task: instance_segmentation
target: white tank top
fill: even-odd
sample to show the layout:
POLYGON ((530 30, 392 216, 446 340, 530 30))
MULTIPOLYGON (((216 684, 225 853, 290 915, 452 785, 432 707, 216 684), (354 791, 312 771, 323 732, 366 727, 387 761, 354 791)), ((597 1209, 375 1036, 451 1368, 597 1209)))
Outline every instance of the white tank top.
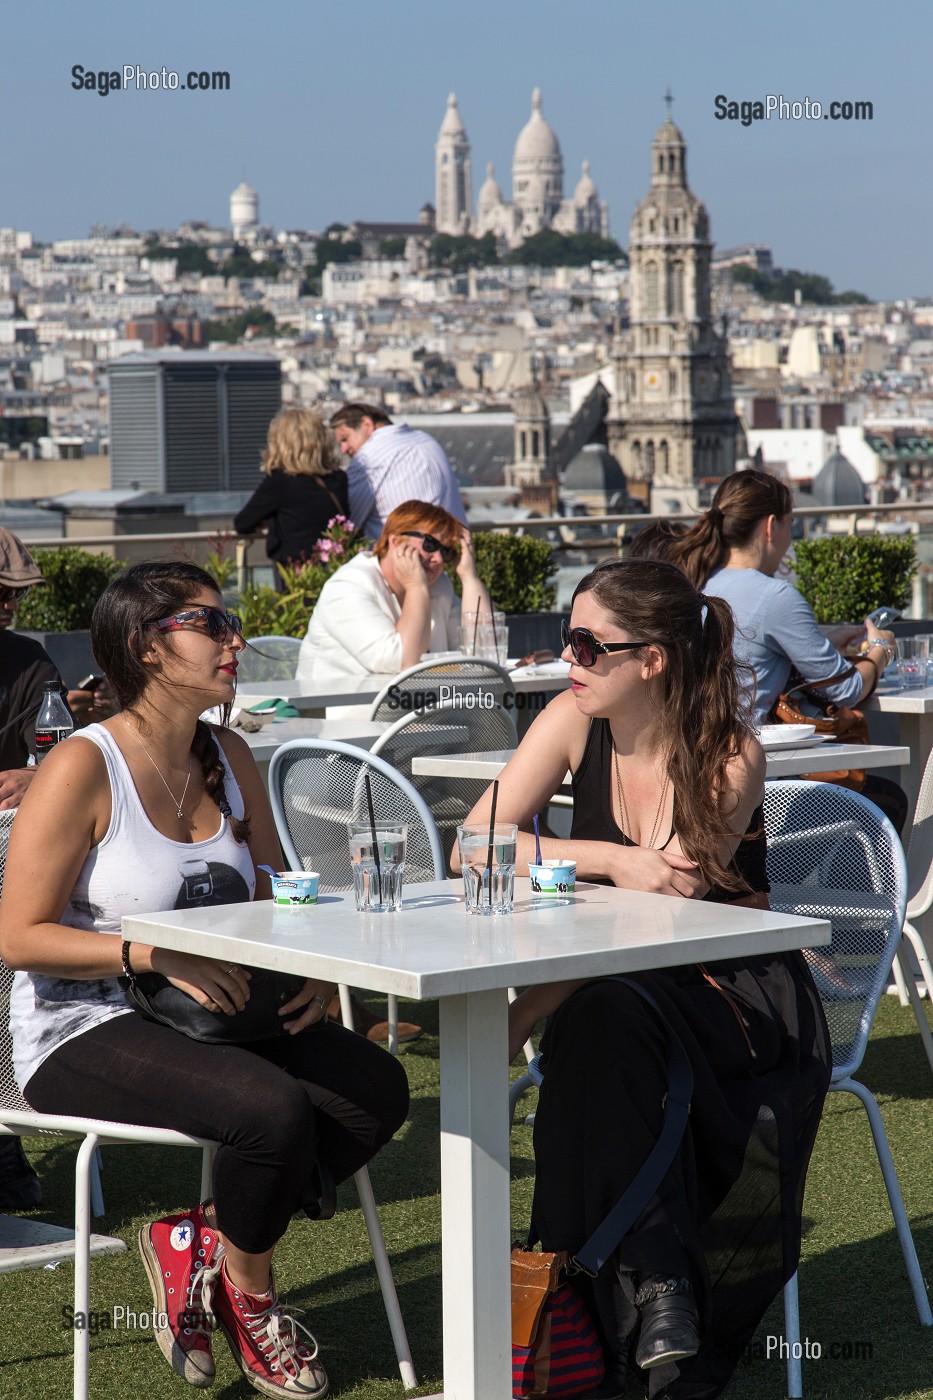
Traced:
MULTIPOLYGON (((255 872, 248 846, 235 841, 226 819, 218 812, 218 832, 206 840, 187 844, 161 835, 147 817, 124 757, 107 729, 94 723, 64 742, 86 739, 96 743, 104 756, 111 788, 112 812, 109 827, 100 843, 92 848, 80 872, 60 922, 71 927, 121 936, 121 920, 124 915, 252 900, 255 892, 255 872)), ((11 993, 10 1014, 14 1069, 21 1090, 48 1055, 62 1044, 109 1019, 129 1012, 117 977, 87 981, 16 972, 11 993)), ((225 769, 225 791, 234 818, 244 816, 243 798, 220 744, 216 744, 225 769)))

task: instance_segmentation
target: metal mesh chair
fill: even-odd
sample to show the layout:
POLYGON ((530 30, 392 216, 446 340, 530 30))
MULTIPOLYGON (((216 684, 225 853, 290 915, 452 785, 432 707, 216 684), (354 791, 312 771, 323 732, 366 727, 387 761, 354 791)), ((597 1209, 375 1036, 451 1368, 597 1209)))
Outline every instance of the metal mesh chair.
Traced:
POLYGON ((412 760, 417 757, 515 748, 518 742, 515 726, 510 714, 498 704, 485 708, 468 708, 460 704, 449 703, 438 707, 410 713, 397 720, 373 745, 372 752, 391 763, 417 790, 430 810, 440 834, 445 864, 449 862, 456 839, 456 826, 462 823, 489 785, 488 780, 419 775, 412 772, 412 760))
MULTIPOLYGON (((430 812, 415 789, 383 759, 346 743, 321 740, 293 740, 284 744, 274 753, 269 770, 269 788, 275 820, 285 857, 294 869, 316 869, 320 875, 320 890, 344 891, 354 886, 346 822, 368 817, 365 777, 370 777, 374 808, 380 817, 408 824, 405 870, 405 884, 446 878, 441 840, 430 812)), ((397 998, 388 996, 389 1049, 397 1052, 397 998)), ((352 1028, 353 1022, 348 990, 341 987, 341 1006, 344 1023, 352 1028)))
POLYGON ((403 671, 388 684, 373 702, 370 719, 376 722, 394 722, 406 713, 463 701, 469 696, 475 697, 480 693, 491 698, 485 702, 514 709, 514 687, 507 670, 493 661, 464 656, 455 656, 441 662, 422 662, 403 671))
POLYGON ((238 658, 237 678, 239 683, 264 681, 295 680, 301 644, 301 639, 289 636, 261 636, 248 639, 246 646, 238 658))
MULTIPOLYGON (((866 1110, 918 1315, 923 1326, 933 1325, 931 1310, 878 1105, 870 1091, 853 1077, 862 1062, 878 1001, 882 996, 900 940, 907 895, 906 865, 900 841, 890 823, 872 803, 857 793, 822 782, 780 781, 765 784, 765 821, 768 838, 768 873, 772 888, 770 900, 772 909, 829 920, 833 926, 830 947, 808 950, 806 954, 825 1012, 832 1042, 833 1062, 830 1090, 854 1093, 866 1110)), ((794 1345, 800 1341, 796 1274, 785 1287, 785 1334, 790 1352, 788 1363, 788 1397, 802 1397, 801 1368, 794 1345)))
POLYGON ((445 878, 443 856, 434 819, 418 793, 385 759, 343 742, 308 739, 287 741, 277 749, 269 765, 269 789, 278 832, 287 861, 295 861, 294 869, 316 869, 320 875, 320 890, 342 891, 353 887, 353 873, 347 831, 347 821, 368 818, 364 776, 369 775, 375 811, 382 818, 409 824, 405 869, 405 884, 445 878))

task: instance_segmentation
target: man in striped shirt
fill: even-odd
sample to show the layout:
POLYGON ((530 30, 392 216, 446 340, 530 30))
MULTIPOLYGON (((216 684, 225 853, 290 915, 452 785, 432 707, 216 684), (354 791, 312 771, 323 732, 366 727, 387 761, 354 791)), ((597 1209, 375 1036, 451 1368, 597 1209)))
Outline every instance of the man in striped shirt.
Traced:
POLYGON ((366 403, 351 402, 342 406, 329 420, 341 452, 351 459, 347 468, 350 518, 369 538, 378 539, 386 518, 396 507, 411 499, 441 506, 465 524, 466 517, 455 477, 445 452, 433 437, 404 423, 393 424, 383 409, 366 403))

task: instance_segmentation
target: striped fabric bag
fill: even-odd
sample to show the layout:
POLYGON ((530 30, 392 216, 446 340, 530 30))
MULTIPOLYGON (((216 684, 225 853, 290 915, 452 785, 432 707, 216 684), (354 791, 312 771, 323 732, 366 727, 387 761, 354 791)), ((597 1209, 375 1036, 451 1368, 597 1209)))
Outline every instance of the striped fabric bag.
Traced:
POLYGON ((601 1345, 588 1310, 575 1288, 563 1278, 569 1255, 524 1250, 516 1245, 511 1254, 512 1302, 512 1391, 517 1400, 540 1400, 544 1397, 576 1397, 598 1386, 604 1376, 604 1363, 601 1345))

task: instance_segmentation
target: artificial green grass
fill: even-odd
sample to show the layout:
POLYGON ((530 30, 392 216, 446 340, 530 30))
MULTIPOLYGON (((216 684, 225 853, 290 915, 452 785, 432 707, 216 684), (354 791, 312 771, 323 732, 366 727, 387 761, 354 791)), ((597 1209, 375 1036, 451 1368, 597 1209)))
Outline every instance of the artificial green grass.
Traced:
MULTIPOLYGON (((919 1327, 864 1111, 851 1094, 829 1097, 808 1180, 800 1287, 801 1336, 823 1349, 820 1359, 803 1362, 807 1400, 927 1400, 933 1396, 933 1330, 919 1327)), ((371 1173, 423 1395, 441 1391, 440 1224, 436 1005, 411 1003, 400 1010, 403 1019, 419 1021, 428 1033, 402 1050, 412 1089, 412 1113, 401 1134, 372 1162, 371 1173)), ((400 1400, 403 1392, 358 1203, 352 1185, 341 1189, 339 1215, 323 1224, 295 1219, 275 1255, 278 1283, 289 1304, 305 1309, 330 1376, 333 1395, 346 1400, 400 1400)), ((909 1008, 883 997, 861 1076, 879 1098, 921 1263, 933 1278, 933 1081, 909 1008)), ((142 1147, 105 1149, 103 1184, 107 1214, 94 1228, 127 1239, 128 1251, 92 1263, 92 1309, 106 1313, 118 1305, 141 1312, 151 1309, 151 1296, 135 1246, 137 1229, 155 1216, 195 1204, 200 1162, 194 1151, 142 1147)), ((72 1393, 72 1333, 63 1320, 72 1300, 73 1268, 68 1266, 0 1276, 0 1399, 66 1400, 72 1393)), ((100 1400, 146 1395, 151 1400, 181 1400, 193 1392, 172 1375, 149 1333, 123 1327, 91 1338, 91 1396, 100 1400)), ((783 1361, 765 1356, 768 1336, 781 1337, 784 1314, 779 1300, 771 1309, 727 1394, 730 1400, 779 1400, 785 1393, 783 1361)), ((72 1221, 74 1143, 30 1140, 25 1144, 42 1177, 46 1203, 34 1216, 67 1226, 72 1221)), ((513 1131, 512 1235, 527 1228, 533 1177, 531 1131, 521 1125, 513 1131)), ((218 1337, 216 1400, 243 1400, 253 1393, 218 1337)))

